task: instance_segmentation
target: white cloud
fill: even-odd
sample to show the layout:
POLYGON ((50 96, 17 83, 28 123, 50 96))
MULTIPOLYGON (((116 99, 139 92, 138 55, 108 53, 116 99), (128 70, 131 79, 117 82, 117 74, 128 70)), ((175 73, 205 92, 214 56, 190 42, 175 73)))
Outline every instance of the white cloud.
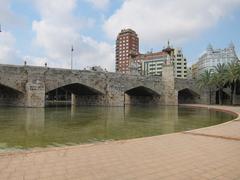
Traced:
POLYGON ((74 9, 76 6, 76 0, 70 0, 67 1, 63 0, 54 0, 50 1, 46 0, 37 0, 36 3, 37 8, 40 12, 41 20, 32 22, 32 28, 36 33, 35 44, 44 49, 46 54, 47 60, 49 66, 69 68, 70 66, 70 60, 71 46, 74 45, 74 50, 73 54, 74 64, 76 64, 75 68, 83 68, 87 66, 99 65, 110 70, 114 70, 114 54, 113 47, 106 43, 96 41, 89 37, 84 36, 79 33, 79 28, 87 26, 92 23, 88 21, 82 21, 78 19, 73 15, 74 9))
POLYGON ((222 18, 230 14, 232 10, 240 7, 240 0, 170 0, 125 0, 122 6, 110 17, 106 20, 103 27, 106 33, 112 38, 116 38, 117 33, 123 28, 133 28, 139 35, 142 42, 150 45, 159 44, 159 42, 166 42, 168 38, 178 44, 192 37, 199 35, 203 31, 213 26, 222 18))
POLYGON ((15 47, 15 43, 16 41, 14 37, 10 32, 3 31, 1 32, 0 33, 0 64, 8 64, 15 63, 13 64, 19 63, 20 57, 19 53, 16 49, 15 47))
POLYGON ((0 32, 0 63, 9 64, 19 64, 19 63, 21 60, 20 56, 20 52, 16 49, 15 44, 16 46, 16 40, 12 33, 6 30, 11 28, 9 27, 17 27, 18 25, 22 25, 23 21, 21 17, 16 15, 11 9, 11 4, 10 0, 1 0, 0 11, 0 17, 1 31, 3 32, 0 32))
POLYGON ((110 2, 110 0, 85 0, 88 2, 92 4, 95 8, 103 10, 107 8, 110 2))
POLYGON ((12 9, 12 1, 10 0, 1 0, 0 11, 0 21, 1 25, 0 40, 0 64, 19 64, 17 65, 23 64, 23 60, 22 56, 21 51, 17 49, 16 44, 16 38, 15 38, 13 33, 10 32, 12 28, 16 29, 17 28, 22 28, 25 22, 25 21, 22 15, 16 14, 12 9))
POLYGON ((1 0, 0 7, 0 22, 3 28, 9 27, 12 26, 17 27, 15 26, 22 25, 24 23, 24 19, 21 16, 17 15, 12 11, 11 6, 11 0, 1 0))

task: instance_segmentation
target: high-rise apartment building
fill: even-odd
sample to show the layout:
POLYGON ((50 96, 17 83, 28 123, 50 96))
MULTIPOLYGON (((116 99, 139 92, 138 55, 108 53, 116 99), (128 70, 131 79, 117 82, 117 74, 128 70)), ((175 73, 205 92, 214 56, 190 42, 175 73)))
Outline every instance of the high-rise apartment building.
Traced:
POLYGON ((140 62, 139 65, 139 72, 143 75, 157 75, 161 76, 162 74, 162 65, 168 60, 170 60, 170 55, 169 57, 168 53, 160 51, 161 52, 149 52, 146 54, 141 54, 137 56, 134 58, 134 62, 140 62))
POLYGON ((129 68, 131 56, 135 56, 139 54, 139 40, 138 36, 135 31, 134 31, 130 29, 124 29, 118 34, 116 42, 116 65, 115 67, 117 72, 125 73, 129 72, 129 68))
POLYGON ((183 54, 181 49, 177 48, 171 48, 169 42, 168 41, 168 46, 161 51, 157 52, 150 52, 146 54, 140 54, 137 56, 133 58, 134 62, 140 62, 139 65, 139 71, 140 69, 142 75, 157 75, 161 76, 162 74, 162 67, 164 63, 169 62, 173 64, 174 68, 174 74, 176 78, 180 78, 184 79, 187 78, 187 63, 186 59, 183 54))
POLYGON ((174 73, 176 78, 179 78, 183 79, 187 78, 187 61, 183 54, 181 49, 177 48, 175 48, 174 51, 173 63, 174 67, 174 73))
POLYGON ((160 75, 161 77, 162 71, 162 65, 167 61, 173 63, 174 67, 174 73, 176 78, 187 78, 187 64, 186 59, 183 55, 182 50, 170 47, 170 43, 168 41, 168 46, 159 52, 151 52, 144 54, 139 54, 139 39, 137 33, 131 29, 124 29, 117 35, 116 46, 116 67, 115 65, 116 72, 127 73, 131 73, 133 68, 138 69, 140 74, 145 75, 160 75))
POLYGON ((192 74, 192 79, 197 79, 198 69, 197 65, 195 64, 193 64, 191 68, 192 74))
POLYGON ((204 72, 206 70, 212 71, 215 70, 215 66, 217 66, 217 64, 221 64, 225 63, 226 64, 232 61, 237 60, 238 60, 238 58, 236 54, 234 45, 231 43, 228 48, 222 49, 213 49, 212 45, 210 44, 207 48, 205 53, 199 58, 197 64, 196 62, 197 70, 197 76, 198 76, 204 72))

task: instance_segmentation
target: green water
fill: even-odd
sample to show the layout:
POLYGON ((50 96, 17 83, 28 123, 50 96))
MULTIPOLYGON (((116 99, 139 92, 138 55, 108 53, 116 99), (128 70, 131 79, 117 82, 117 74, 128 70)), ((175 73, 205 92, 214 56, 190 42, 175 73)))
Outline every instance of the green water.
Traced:
POLYGON ((225 122, 234 118, 233 115, 211 110, 181 107, 169 107, 162 106, 158 107, 114 107, 110 108, 106 107, 80 107, 74 108, 68 107, 39 109, 29 108, 10 108, 0 107, 0 149, 10 149, 12 148, 23 149, 35 147, 43 147, 69 145, 94 142, 99 141, 125 139, 150 136, 170 133, 194 129, 213 125, 225 122))

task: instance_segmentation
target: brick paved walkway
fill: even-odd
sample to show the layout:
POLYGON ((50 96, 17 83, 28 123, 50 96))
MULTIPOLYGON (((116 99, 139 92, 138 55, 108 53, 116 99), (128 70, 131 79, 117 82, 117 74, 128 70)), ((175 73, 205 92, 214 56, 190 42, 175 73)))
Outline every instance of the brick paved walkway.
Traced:
MULTIPOLYGON (((6 154, 0 154, 0 180, 11 179, 21 180, 46 179, 76 179, 80 180, 85 179, 91 179, 95 180, 102 179, 124 180, 141 179, 166 179, 187 180, 194 179, 220 180, 224 179, 229 180, 240 180, 240 121, 235 120, 224 124, 192 131, 152 137, 103 143, 84 145, 62 148, 53 148, 38 150, 30 152, 6 154)), ((212 107, 232 111, 240 114, 240 107, 210 106, 212 107)))

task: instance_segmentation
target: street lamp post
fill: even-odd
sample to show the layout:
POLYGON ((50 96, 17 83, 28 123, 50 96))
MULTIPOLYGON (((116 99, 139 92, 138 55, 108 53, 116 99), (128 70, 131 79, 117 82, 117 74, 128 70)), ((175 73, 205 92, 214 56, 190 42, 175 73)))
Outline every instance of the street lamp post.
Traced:
POLYGON ((73 46, 72 44, 71 51, 71 71, 73 68, 73 54, 74 48, 73 50, 73 46))

